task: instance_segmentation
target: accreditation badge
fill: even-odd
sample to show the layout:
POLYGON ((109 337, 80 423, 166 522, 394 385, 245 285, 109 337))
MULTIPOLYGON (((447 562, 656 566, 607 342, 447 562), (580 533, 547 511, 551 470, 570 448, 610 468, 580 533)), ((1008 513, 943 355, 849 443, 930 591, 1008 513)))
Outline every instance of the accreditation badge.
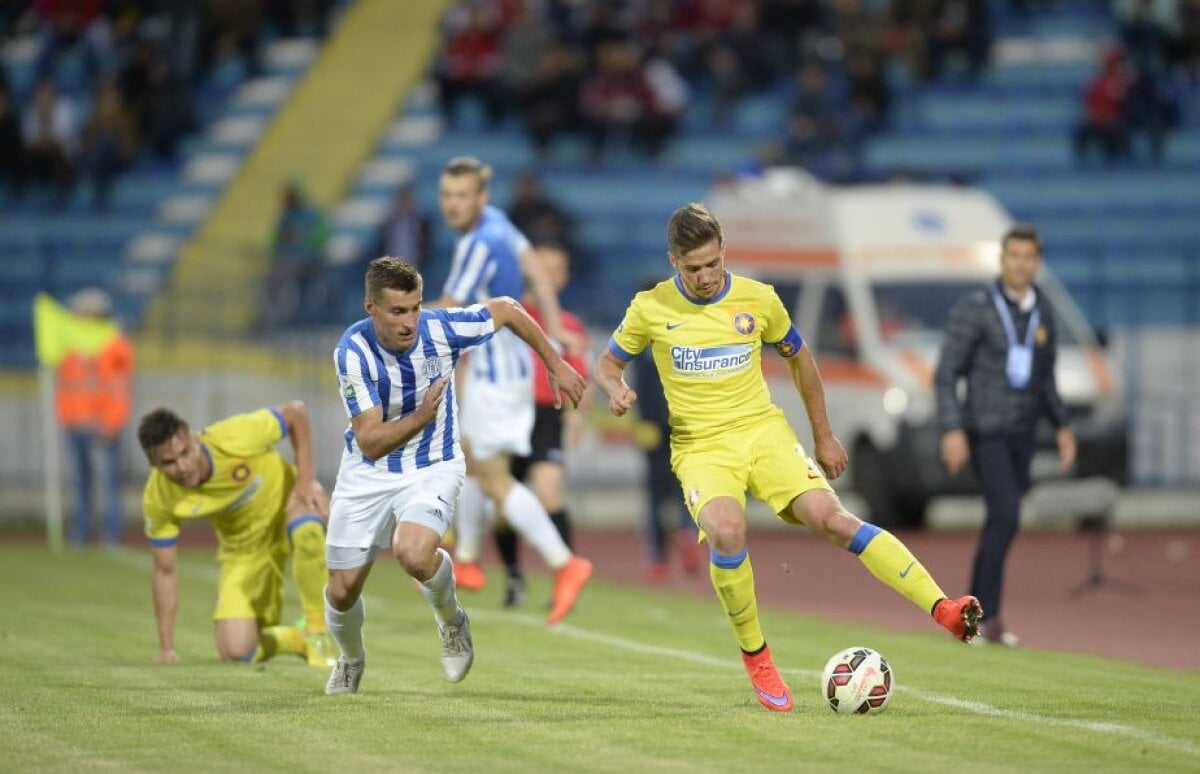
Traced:
POLYGON ((1025 389, 1028 385, 1032 376, 1033 348, 1027 344, 1009 344, 1007 356, 1006 373, 1009 385, 1015 389, 1025 389))

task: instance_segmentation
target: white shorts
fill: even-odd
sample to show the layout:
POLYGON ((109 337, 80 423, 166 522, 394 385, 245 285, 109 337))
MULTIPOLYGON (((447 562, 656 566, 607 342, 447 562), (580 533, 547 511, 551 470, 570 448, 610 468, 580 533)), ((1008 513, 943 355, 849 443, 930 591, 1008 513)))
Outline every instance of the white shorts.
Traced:
POLYGON ((501 386, 474 379, 464 388, 461 403, 461 432, 470 445, 470 452, 474 459, 485 460, 503 453, 514 456, 529 456, 531 449, 530 440, 535 418, 532 385, 519 385, 516 389, 509 385, 501 386))
POLYGON ((402 521, 428 527, 443 536, 452 522, 461 487, 465 477, 465 461, 460 458, 401 473, 389 472, 385 467, 368 465, 344 452, 330 504, 330 515, 326 538, 328 565, 330 569, 352 569, 373 561, 379 549, 390 548, 395 527, 402 521))

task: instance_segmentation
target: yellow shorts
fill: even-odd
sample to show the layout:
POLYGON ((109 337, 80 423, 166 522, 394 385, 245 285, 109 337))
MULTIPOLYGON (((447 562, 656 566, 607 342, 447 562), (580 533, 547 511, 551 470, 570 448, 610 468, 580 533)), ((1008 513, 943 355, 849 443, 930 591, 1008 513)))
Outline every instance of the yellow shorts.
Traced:
POLYGON ((747 428, 726 432, 718 439, 677 446, 672 451, 672 466, 682 486, 685 500, 694 521, 705 504, 717 497, 734 497, 744 509, 746 491, 765 503, 782 519, 790 523, 796 523, 786 509, 795 497, 807 491, 832 488, 815 462, 808 457, 785 418, 781 415, 758 422, 747 428))
POLYGON ((292 547, 287 537, 285 522, 282 515, 272 526, 255 538, 240 544, 237 551, 222 551, 218 561, 220 566, 216 607, 213 620, 236 619, 255 619, 265 626, 278 625, 282 613, 284 568, 292 547))

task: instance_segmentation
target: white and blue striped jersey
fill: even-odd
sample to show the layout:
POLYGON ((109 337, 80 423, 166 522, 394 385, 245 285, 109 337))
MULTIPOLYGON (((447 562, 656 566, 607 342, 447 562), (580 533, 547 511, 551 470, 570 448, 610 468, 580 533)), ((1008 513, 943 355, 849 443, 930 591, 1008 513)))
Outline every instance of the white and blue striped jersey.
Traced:
MULTIPOLYGON (((524 293, 524 279, 518 256, 531 245, 528 240, 497 207, 486 206, 478 225, 459 239, 443 294, 463 303, 480 303, 497 296, 509 296, 520 302, 524 293)), ((473 355, 470 362, 471 379, 528 391, 533 379, 532 354, 528 346, 509 330, 502 330, 478 352, 473 355)))
POLYGON ((387 454, 386 461, 367 458, 358 446, 351 425, 345 432, 346 451, 354 458, 369 465, 386 464, 388 471, 399 473, 425 467, 435 463, 461 457, 454 380, 455 367, 462 352, 491 340, 496 331, 494 320, 486 306, 421 310, 417 339, 407 351, 399 352, 386 349, 378 341, 371 318, 366 318, 351 325, 339 339, 334 355, 342 401, 348 414, 352 418, 376 406, 382 407, 384 421, 397 420, 415 411, 432 383, 443 376, 450 379, 436 417, 406 443, 387 454))

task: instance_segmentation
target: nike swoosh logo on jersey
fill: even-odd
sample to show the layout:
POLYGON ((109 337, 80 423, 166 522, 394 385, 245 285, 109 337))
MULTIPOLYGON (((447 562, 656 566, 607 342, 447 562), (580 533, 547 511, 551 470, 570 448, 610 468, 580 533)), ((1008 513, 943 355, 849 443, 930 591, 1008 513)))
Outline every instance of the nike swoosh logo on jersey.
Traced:
POLYGON ((451 506, 451 504, 439 495, 438 494, 435 498, 442 502, 447 506, 451 506))
POLYGON ((777 697, 761 689, 756 688, 756 691, 759 696, 776 706, 784 706, 788 700, 788 696, 785 692, 783 695, 777 697))
POLYGON ((913 560, 904 570, 899 573, 901 578, 905 578, 915 563, 913 560))
POLYGON ((685 324, 686 321, 682 322, 674 323, 666 323, 666 330, 673 330, 685 324))

